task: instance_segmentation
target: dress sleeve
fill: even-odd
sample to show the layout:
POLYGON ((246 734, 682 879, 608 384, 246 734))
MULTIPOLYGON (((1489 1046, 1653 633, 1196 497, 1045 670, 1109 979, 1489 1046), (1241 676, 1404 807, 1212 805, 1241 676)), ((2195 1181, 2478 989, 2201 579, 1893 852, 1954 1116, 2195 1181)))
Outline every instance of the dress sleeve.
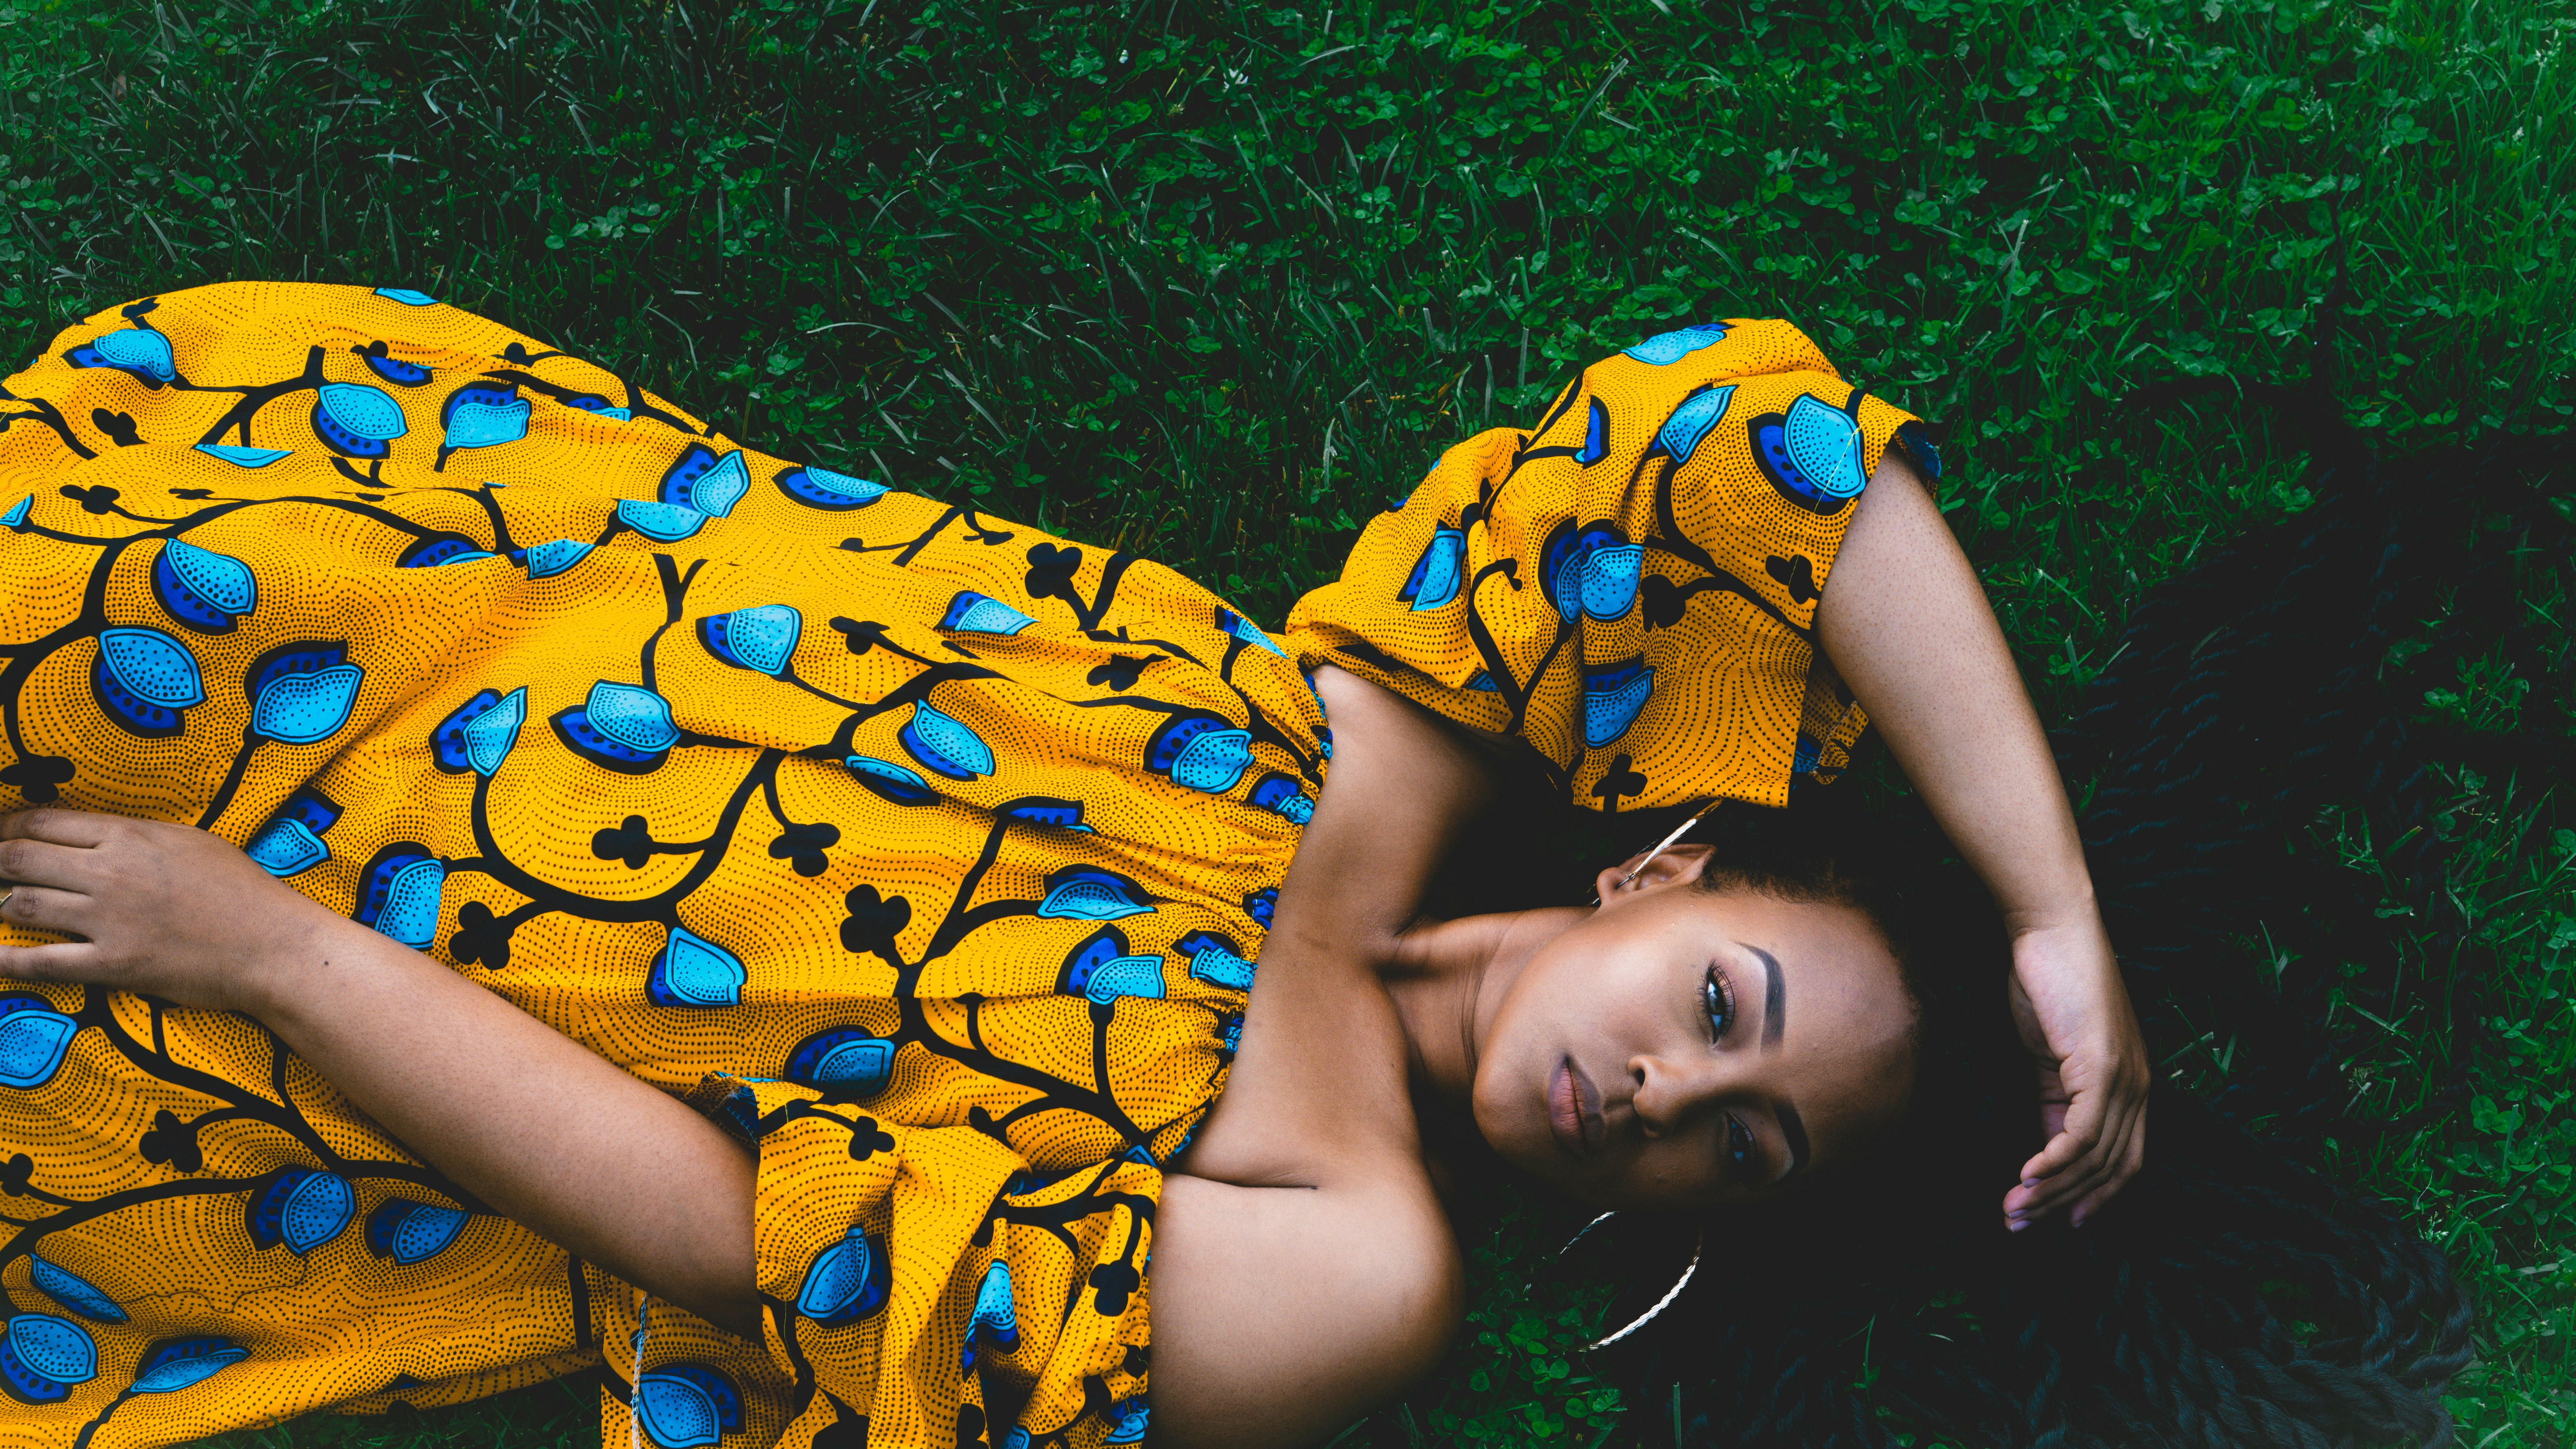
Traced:
MULTIPOLYGON (((1162 1173, 1143 1152, 1072 1170, 1039 1170, 984 1126, 909 1127, 871 1115, 864 1102, 792 1083, 710 1075, 688 1099, 756 1155, 753 1244, 769 1366, 799 1410, 776 1440, 783 1445, 990 1443, 1054 1443, 1077 1449, 1141 1438, 1149 1331, 1145 1270, 1162 1173), (1016 1423, 992 1424, 983 1396, 1005 1382, 1016 1423)), ((649 1416, 657 1380, 675 1372, 651 1361, 631 1369, 612 1354, 612 1368, 643 1375, 638 1404, 649 1416)), ((624 1443, 624 1425, 610 1424, 611 1443, 624 1443)))
POLYGON ((1606 812, 1729 798, 1779 806, 1800 779, 1831 780, 1867 721, 1813 645, 1812 618, 1857 498, 1891 445, 1932 478, 1939 462, 1913 416, 1845 382, 1805 335, 1785 322, 1733 320, 1654 336, 1583 371, 1531 431, 1490 430, 1452 448, 1413 492, 1366 526, 1337 581, 1305 595, 1290 618, 1291 646, 1305 665, 1345 667, 1465 725, 1523 741, 1574 801, 1606 812))

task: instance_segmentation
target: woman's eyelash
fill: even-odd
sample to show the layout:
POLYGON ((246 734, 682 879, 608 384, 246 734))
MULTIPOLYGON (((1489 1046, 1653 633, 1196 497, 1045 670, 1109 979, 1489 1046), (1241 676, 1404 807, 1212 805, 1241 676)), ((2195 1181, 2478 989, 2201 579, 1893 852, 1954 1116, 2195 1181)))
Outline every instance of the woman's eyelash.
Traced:
POLYGON ((1704 978, 1702 994, 1703 1006, 1711 1025, 1712 1040, 1722 1039, 1733 1026, 1736 1014, 1734 995, 1731 983, 1719 967, 1712 965, 1704 978))
POLYGON ((1727 1133, 1728 1167, 1733 1174, 1750 1185, 1754 1168, 1754 1141, 1751 1133, 1740 1120, 1730 1114, 1726 1117, 1727 1133))

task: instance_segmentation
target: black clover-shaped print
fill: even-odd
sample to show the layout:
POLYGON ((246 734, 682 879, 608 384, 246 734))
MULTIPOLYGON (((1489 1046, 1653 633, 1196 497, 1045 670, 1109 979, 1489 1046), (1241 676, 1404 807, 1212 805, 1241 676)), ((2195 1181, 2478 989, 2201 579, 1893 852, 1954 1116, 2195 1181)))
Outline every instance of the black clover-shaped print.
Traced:
POLYGON ((5 1164, 0 1164, 0 1191, 10 1198, 29 1194, 34 1166, 32 1159, 28 1154, 18 1153, 9 1158, 5 1164))
POLYGON ((1165 661, 1169 656, 1157 653, 1138 658, 1119 656, 1095 667, 1087 676, 1087 682, 1096 687, 1104 685, 1115 692, 1123 692, 1135 686, 1143 670, 1150 665, 1165 661))
POLYGON ((138 446, 142 441, 136 421, 130 414, 100 408, 94 410, 91 416, 93 427, 120 447, 138 446))
POLYGON ((1605 810, 1616 812, 1620 798, 1634 797, 1643 793, 1648 783, 1645 776, 1631 768, 1631 756, 1625 752, 1615 755, 1603 777, 1590 793, 1603 801, 1605 810))
POLYGON ((191 501, 201 501, 213 497, 213 490, 201 488, 171 488, 166 491, 175 498, 191 501))
POLYGON ((1095 1293, 1095 1310, 1102 1315, 1113 1318, 1122 1314, 1130 1298, 1141 1285, 1143 1277, 1124 1260, 1097 1266, 1088 1277, 1087 1284, 1095 1293))
POLYGON ((787 824, 779 837, 769 845, 769 854, 772 858, 788 860, 797 875, 808 878, 820 875, 828 868, 827 850, 840 842, 841 832, 835 824, 819 823, 787 824))
POLYGON ((513 927, 496 916, 480 901, 468 901, 459 908, 457 927, 450 940, 449 952, 459 964, 479 963, 492 970, 504 969, 509 965, 513 927))
POLYGON ((1043 543, 1030 547, 1027 556, 1030 565, 1024 581, 1025 592, 1032 598, 1060 598, 1080 608, 1080 599, 1073 589, 1072 578, 1082 565, 1084 556, 1080 548, 1043 543))
POLYGON ((1786 589, 1793 603, 1803 605, 1820 597, 1814 578, 1812 560, 1801 554, 1784 558, 1776 555, 1768 556, 1765 562, 1766 573, 1786 589))
POLYGON ((657 842, 653 840, 647 821, 641 815, 630 815, 617 827, 600 829, 593 837, 592 850, 596 858, 622 861, 630 870, 641 870, 656 851, 657 842))
POLYGON ((184 1122, 168 1109, 157 1111, 152 1127, 144 1132, 137 1147, 144 1161, 155 1164, 166 1164, 181 1173, 193 1174, 203 1170, 203 1153, 196 1139, 196 1122, 184 1122))
POLYGON ((17 790, 29 804, 51 803, 60 796, 59 787, 74 778, 76 767, 69 758, 42 755, 30 755, 0 770, 0 782, 17 790))
POLYGON ((87 487, 66 484, 58 490, 61 496, 80 505, 85 513, 95 516, 103 516, 114 510, 121 491, 110 485, 100 484, 87 487))
POLYGON ((872 648, 888 644, 885 636, 888 626, 877 621, 858 621, 843 617, 834 617, 828 621, 830 627, 844 636, 848 653, 865 656, 872 648))
POLYGON ((877 954, 890 966, 900 970, 902 965, 895 940, 910 921, 912 912, 908 900, 899 896, 883 898, 874 886, 861 883, 845 895, 845 907, 848 913, 840 928, 840 939, 846 950, 856 954, 877 954))
POLYGON ((867 1162, 878 1152, 892 1153, 896 1147, 896 1140, 891 1134, 882 1130, 873 1117, 860 1116, 851 1123, 849 1153, 852 1159, 859 1162, 867 1162))

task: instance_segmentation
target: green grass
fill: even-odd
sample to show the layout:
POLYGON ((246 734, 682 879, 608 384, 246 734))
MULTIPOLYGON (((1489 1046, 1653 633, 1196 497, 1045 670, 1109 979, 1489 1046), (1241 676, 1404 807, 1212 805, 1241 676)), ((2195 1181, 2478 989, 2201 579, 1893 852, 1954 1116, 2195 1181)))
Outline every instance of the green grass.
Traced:
MULTIPOLYGON (((1528 415, 1574 364, 1680 319, 1785 314, 1874 390, 1948 426, 1943 503, 1986 576, 2047 714, 2069 709, 2141 590, 2250 524, 2304 507, 2298 441, 2225 404, 2124 410, 2132 389, 2179 376, 2292 381, 2329 368, 2353 418, 2393 450, 2500 430, 2561 430, 2576 410, 2576 159, 2572 0, 2062 0, 1602 0, 1596 5, 1106 3, 1070 8, 887 1, 54 0, 0 15, 0 332, 22 357, 72 315, 201 280, 268 275, 418 286, 622 367, 763 446, 1166 559, 1276 622, 1295 593, 1333 572, 1357 525, 1455 438, 1528 415), (2343 258, 2352 304, 2322 307, 2343 258)), ((2443 1240, 2485 1303, 2481 1363, 2456 1390, 2467 1446, 2562 1449, 2576 1420, 2576 1139, 2568 1003, 2576 991, 2576 835, 2532 827, 2545 784, 2457 775, 2451 827, 2470 843, 2454 886, 2489 957, 2494 1018, 2479 1028, 2419 1012, 2356 1057, 2362 1114, 2438 1108, 2424 1125, 2334 1148, 2329 1165, 2443 1240)), ((1349 1441, 1595 1445, 1653 1433, 1657 1405, 1626 1415, 1568 1352, 1597 1293, 1521 1286, 1542 1235, 1532 1208, 1478 1247, 1475 1323, 1448 1371, 1349 1441)), ((591 1443, 585 1394, 550 1388, 448 1413, 368 1423, 325 1418, 223 1440, 229 1446, 591 1443)), ((2570 699, 2465 643, 2482 621, 2434 620, 2405 650, 2437 667, 2426 716, 2568 736, 2570 699)), ((2530 560, 2525 605, 2564 619, 2563 560, 2530 560)), ((2316 843, 2371 869, 2368 844, 2330 818, 2316 843)), ((2173 1069, 2223 1073, 2233 1049, 2210 1041, 2173 1069)))

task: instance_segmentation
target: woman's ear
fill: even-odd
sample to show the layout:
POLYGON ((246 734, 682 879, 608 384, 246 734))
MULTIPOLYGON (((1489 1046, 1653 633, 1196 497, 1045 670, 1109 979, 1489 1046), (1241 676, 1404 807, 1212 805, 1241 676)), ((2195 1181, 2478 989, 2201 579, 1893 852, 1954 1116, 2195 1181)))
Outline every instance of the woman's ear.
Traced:
POLYGON ((1636 856, 1600 871, 1596 879, 1599 903, 1605 906, 1623 898, 1637 896, 1654 888, 1698 882, 1714 856, 1712 847, 1703 843, 1674 844, 1646 859, 1641 867, 1636 856))

